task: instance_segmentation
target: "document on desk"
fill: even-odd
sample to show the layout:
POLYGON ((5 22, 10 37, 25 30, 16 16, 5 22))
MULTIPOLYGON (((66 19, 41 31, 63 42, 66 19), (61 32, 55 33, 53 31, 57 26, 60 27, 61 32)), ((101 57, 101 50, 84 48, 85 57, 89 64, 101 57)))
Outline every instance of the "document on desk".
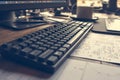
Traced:
POLYGON ((120 36, 118 35, 110 35, 102 34, 90 33, 81 44, 75 51, 72 55, 72 56, 77 57, 87 58, 97 60, 109 62, 116 63, 120 64, 120 36))

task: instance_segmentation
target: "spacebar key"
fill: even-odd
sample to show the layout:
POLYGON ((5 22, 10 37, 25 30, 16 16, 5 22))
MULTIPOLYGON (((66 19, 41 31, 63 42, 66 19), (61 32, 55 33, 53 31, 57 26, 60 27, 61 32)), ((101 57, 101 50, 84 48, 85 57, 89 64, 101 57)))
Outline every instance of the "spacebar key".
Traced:
POLYGON ((77 40, 79 39, 82 34, 83 34, 85 30, 80 30, 77 34, 72 37, 67 43, 71 45, 72 46, 76 41, 77 40))

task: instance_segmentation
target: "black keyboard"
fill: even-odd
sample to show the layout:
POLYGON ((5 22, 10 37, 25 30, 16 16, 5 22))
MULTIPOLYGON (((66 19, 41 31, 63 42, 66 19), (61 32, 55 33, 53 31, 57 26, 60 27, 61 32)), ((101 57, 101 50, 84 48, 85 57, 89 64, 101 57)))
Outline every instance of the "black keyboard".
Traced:
POLYGON ((70 55, 75 48, 76 47, 77 47, 82 40, 87 34, 93 26, 93 24, 89 22, 71 21, 70 21, 66 23, 56 23, 54 26, 43 29, 26 35, 15 40, 11 41, 7 43, 2 44, 0 47, 0 52, 1 54, 4 58, 12 60, 26 65, 29 66, 33 67, 40 70, 48 72, 53 73, 61 66, 70 55))

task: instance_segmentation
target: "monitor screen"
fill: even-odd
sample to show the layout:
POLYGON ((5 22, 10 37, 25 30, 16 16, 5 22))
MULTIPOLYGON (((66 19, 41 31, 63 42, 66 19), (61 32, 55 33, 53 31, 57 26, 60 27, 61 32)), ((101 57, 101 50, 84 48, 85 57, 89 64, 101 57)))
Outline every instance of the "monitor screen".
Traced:
POLYGON ((16 10, 27 9, 35 9, 48 8, 52 8, 55 7, 53 8, 57 7, 66 6, 66 0, 0 0, 0 11, 16 10))
POLYGON ((13 26, 13 21, 17 20, 16 19, 16 18, 15 15, 16 17, 15 11, 18 12, 20 10, 26 10, 37 9, 52 8, 56 8, 68 6, 66 4, 66 0, 0 0, 0 15, 3 15, 1 16, 0 17, 0 26, 1 24, 4 25, 11 26, 11 23, 13 26))

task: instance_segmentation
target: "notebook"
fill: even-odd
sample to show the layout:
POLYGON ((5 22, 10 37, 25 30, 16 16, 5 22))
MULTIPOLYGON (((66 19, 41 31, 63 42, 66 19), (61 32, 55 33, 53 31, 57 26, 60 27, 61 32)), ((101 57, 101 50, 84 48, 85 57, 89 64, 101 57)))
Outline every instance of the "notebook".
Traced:
POLYGON ((109 19, 105 19, 106 27, 107 30, 110 31, 119 31, 120 33, 120 19, 112 18, 113 19, 107 18, 109 19))

